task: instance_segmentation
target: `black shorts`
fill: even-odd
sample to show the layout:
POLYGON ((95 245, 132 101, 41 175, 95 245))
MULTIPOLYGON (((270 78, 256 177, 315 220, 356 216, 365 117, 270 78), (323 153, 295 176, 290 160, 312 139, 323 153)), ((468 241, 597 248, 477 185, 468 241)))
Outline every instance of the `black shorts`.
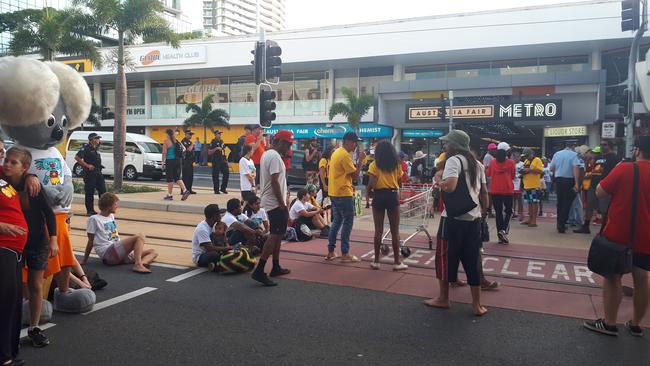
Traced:
POLYGON ((285 235, 288 224, 288 209, 278 207, 267 212, 269 220, 270 226, 270 234, 279 235, 285 235))
POLYGON ((374 191, 374 197, 372 203, 372 208, 380 210, 388 210, 393 209, 399 207, 399 194, 397 189, 379 189, 374 191))
POLYGON ((31 270, 43 270, 47 268, 49 256, 49 246, 47 241, 44 238, 42 241, 34 243, 27 243, 23 251, 23 256, 25 259, 25 265, 31 270))
POLYGON ((650 271, 650 255, 648 254, 637 253, 633 253, 633 264, 634 266, 642 269, 648 271, 650 271))
POLYGON ((245 203, 248 202, 248 199, 257 195, 254 192, 250 191, 241 191, 241 195, 242 199, 245 203))
POLYGON ((171 160, 167 160, 165 164, 166 182, 170 183, 171 182, 175 182, 180 180, 181 174, 181 163, 180 159, 173 159, 171 160))
POLYGON ((311 229, 316 229, 315 224, 314 226, 312 218, 308 217, 301 216, 296 220, 294 222, 294 227, 298 228, 303 224, 307 226, 311 229))

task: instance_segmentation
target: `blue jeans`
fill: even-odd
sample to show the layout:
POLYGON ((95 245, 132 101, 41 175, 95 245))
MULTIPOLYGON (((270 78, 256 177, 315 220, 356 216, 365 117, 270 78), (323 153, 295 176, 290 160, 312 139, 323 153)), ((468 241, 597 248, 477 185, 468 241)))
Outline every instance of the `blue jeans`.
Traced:
POLYGON ((341 235, 341 251, 344 255, 349 252, 349 241, 354 219, 354 201, 353 197, 330 197, 332 209, 332 222, 330 227, 328 248, 331 253, 336 249, 336 239, 339 230, 342 226, 341 235))

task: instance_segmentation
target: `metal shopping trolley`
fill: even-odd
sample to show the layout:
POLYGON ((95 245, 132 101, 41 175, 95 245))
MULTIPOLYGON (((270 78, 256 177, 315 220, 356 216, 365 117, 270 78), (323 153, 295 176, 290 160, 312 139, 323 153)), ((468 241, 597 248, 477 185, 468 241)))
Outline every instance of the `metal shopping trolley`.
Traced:
MULTIPOLYGON (((411 251, 407 244, 412 239, 420 233, 424 233, 427 236, 429 249, 433 249, 433 241, 428 229, 428 220, 434 217, 433 196, 433 184, 419 184, 407 183, 402 186, 399 192, 400 196, 400 233, 405 232, 410 233, 408 237, 400 240, 401 254, 405 257, 410 257, 411 251)), ((390 234, 391 234, 388 224, 385 224, 386 230, 382 238, 381 253, 386 256, 390 250, 390 245, 384 242, 391 242, 390 234)))

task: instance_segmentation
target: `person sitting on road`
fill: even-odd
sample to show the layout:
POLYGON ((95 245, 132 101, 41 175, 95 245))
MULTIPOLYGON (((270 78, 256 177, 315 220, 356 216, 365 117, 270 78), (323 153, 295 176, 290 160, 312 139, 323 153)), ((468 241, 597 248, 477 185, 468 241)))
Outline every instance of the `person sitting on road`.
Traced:
POLYGON ((249 197, 245 207, 244 212, 250 219, 258 224, 258 226, 263 227, 265 235, 270 231, 270 226, 269 219, 265 209, 261 207, 261 201, 259 197, 254 195, 249 197))
POLYGON ((86 231, 87 231, 88 241, 85 250, 84 257, 79 264, 85 264, 93 247, 104 264, 109 265, 117 265, 125 263, 133 263, 133 271, 137 273, 151 273, 150 269, 146 268, 156 259, 158 255, 154 249, 144 249, 145 239, 144 235, 139 234, 120 240, 114 215, 118 207, 119 197, 111 192, 106 192, 100 197, 99 202, 100 213, 92 216, 88 219, 86 231))
MULTIPOLYGON (((213 234, 213 227, 217 228, 222 224, 221 219, 221 215, 225 210, 220 209, 217 204, 209 204, 204 209, 204 213, 205 219, 196 226, 192 239, 192 262, 201 267, 209 267, 218 263, 222 253, 229 249, 225 240, 225 229, 223 235, 224 241, 218 240, 218 235, 213 234)), ((225 228, 228 227, 223 223, 225 228)))
POLYGON ((312 184, 306 184, 305 188, 309 194, 309 198, 310 197, 308 202, 316 208, 321 210, 321 205, 318 201, 317 197, 318 193, 318 188, 316 185, 312 184))
POLYGON ((297 193, 297 198, 293 203, 289 212, 290 226, 293 226, 297 232, 300 231, 302 225, 306 225, 310 229, 316 229, 321 230, 320 237, 327 237, 329 234, 329 227, 326 225, 322 216, 323 210, 314 206, 310 202, 310 195, 306 189, 300 189, 297 193))
POLYGON ((242 212, 241 201, 237 198, 232 198, 227 203, 227 211, 221 220, 228 226, 227 233, 228 242, 233 245, 240 243, 245 243, 248 248, 251 255, 256 256, 260 251, 257 244, 264 241, 264 230, 242 212))

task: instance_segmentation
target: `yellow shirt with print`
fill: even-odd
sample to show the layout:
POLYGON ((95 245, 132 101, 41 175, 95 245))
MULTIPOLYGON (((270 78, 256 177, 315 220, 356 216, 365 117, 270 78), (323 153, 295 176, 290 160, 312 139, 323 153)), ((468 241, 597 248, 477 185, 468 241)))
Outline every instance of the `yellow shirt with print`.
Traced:
POLYGON ((373 176, 377 178, 377 182, 374 189, 397 189, 400 187, 399 183, 403 173, 401 165, 397 167, 393 172, 386 172, 381 170, 377 167, 376 162, 373 161, 369 167, 368 173, 373 176))
POLYGON ((353 162, 351 154, 341 146, 333 152, 329 162, 328 181, 328 192, 329 196, 338 197, 351 197, 353 194, 352 179, 352 174, 356 172, 357 168, 353 162))
MULTIPOLYGON (((524 189, 537 189, 541 188, 541 178, 542 174, 532 173, 524 174, 523 179, 524 189)), ((535 157, 532 161, 526 159, 524 163, 524 168, 527 168, 542 171, 544 170, 543 164, 540 158, 535 157)))

